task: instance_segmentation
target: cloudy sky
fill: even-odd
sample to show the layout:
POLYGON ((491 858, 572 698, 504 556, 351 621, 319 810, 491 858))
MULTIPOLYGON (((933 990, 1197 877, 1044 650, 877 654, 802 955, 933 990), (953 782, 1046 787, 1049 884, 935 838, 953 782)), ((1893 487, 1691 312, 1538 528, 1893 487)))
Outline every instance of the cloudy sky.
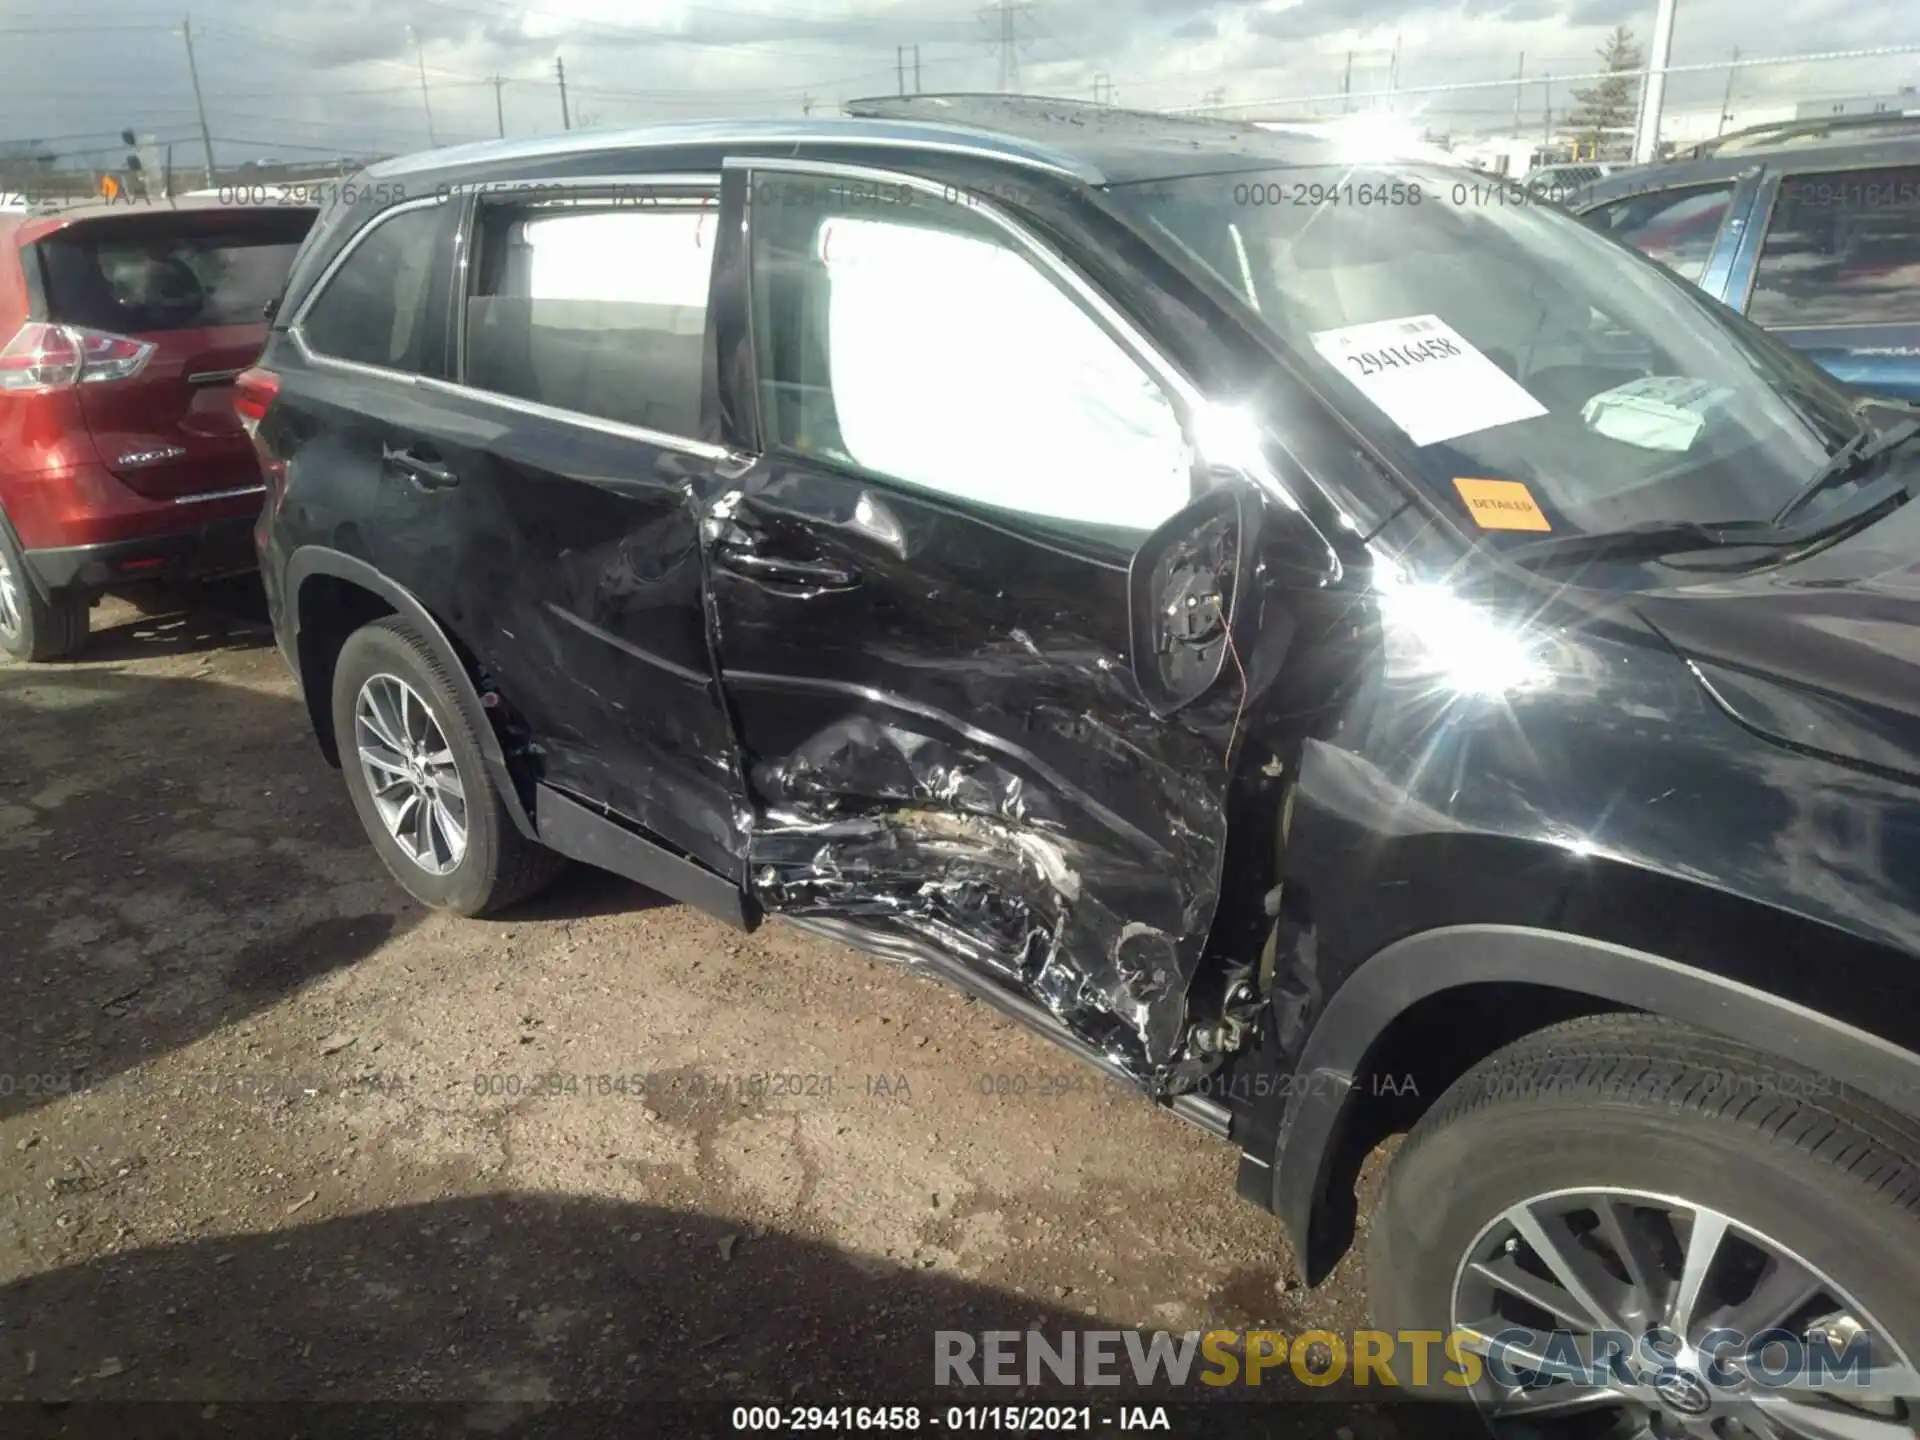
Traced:
MULTIPOLYGON (((191 3, 195 54, 219 160, 415 150, 439 142, 557 130, 562 122, 554 61, 564 59, 574 125, 658 118, 829 111, 848 97, 895 91, 898 48, 919 46, 921 86, 929 91, 998 88, 1000 18, 965 0, 732 0, 713 6, 649 0, 539 0, 537 9, 503 0, 327 0, 299 5, 253 0, 0 0, 0 141, 36 139, 69 156, 110 147, 126 124, 180 143, 188 164, 200 161, 181 10, 191 3)), ((1154 107, 1310 97, 1338 90, 1351 53, 1354 91, 1386 90, 1397 43, 1399 87, 1529 76, 1518 96, 1528 133, 1540 125, 1549 94, 1539 77, 1595 69, 1594 51, 1616 23, 1650 34, 1654 0, 1027 0, 1014 13, 1020 89, 1154 107)), ((1920 43, 1920 4, 1892 0, 1679 0, 1674 63, 1721 61, 1738 45, 1750 57, 1920 43)), ((1920 81, 1917 55, 1741 71, 1732 107, 1880 92, 1920 81)), ((1492 91, 1400 96, 1395 107, 1455 132, 1511 129, 1517 91, 1510 83, 1492 91)), ((1674 79, 1669 108, 1713 109, 1721 100, 1724 74, 1674 79)), ((1564 83, 1551 88, 1555 107, 1569 104, 1564 83)))

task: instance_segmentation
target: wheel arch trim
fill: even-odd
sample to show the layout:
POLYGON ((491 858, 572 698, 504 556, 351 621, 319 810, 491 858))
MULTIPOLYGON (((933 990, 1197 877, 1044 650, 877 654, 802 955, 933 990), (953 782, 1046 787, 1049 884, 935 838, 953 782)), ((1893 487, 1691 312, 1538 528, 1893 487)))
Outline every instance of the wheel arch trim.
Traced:
POLYGON ((1417 1003, 1448 991, 1474 985, 1509 983, 1561 990, 1693 1025, 1813 1071, 1920 1120, 1920 1057, 1896 1044, 1751 985, 1642 951, 1570 933, 1523 926, 1463 925, 1428 930, 1393 942, 1361 964, 1333 996, 1309 1038, 1296 1071, 1305 1082, 1293 1087, 1271 1156, 1242 1153, 1241 1192, 1266 1199, 1308 1270, 1320 1269, 1315 1231, 1340 1132, 1375 1045, 1397 1018, 1417 1003))
MULTIPOLYGON (((452 678, 456 699, 476 737, 493 783, 516 827, 529 838, 538 839, 534 823, 521 798, 509 766, 475 684, 449 634, 418 597, 366 561, 325 546, 309 545, 294 551, 284 571, 284 589, 295 658, 301 654, 302 605, 300 597, 305 581, 316 576, 328 576, 355 584, 385 601, 432 645, 452 678)), ((305 695, 310 713, 317 714, 316 707, 331 706, 331 695, 305 695)), ((337 745, 328 758, 337 762, 337 745)))

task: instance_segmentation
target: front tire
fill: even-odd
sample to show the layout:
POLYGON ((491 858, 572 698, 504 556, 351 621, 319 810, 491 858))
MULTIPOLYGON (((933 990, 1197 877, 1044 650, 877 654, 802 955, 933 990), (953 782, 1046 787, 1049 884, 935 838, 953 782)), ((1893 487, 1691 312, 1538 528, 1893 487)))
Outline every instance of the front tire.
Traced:
POLYGON ((4 526, 0 526, 0 652, 20 661, 43 662, 63 657, 81 649, 89 636, 90 602, 85 596, 60 591, 50 598, 42 595, 26 572, 24 561, 4 526))
POLYGON ((335 666, 332 700, 334 730, 349 795, 367 833, 388 869, 406 890, 425 905, 467 916, 485 915, 535 894, 565 868, 563 859, 520 833, 495 788, 477 737, 457 699, 451 675, 426 641, 401 619, 393 618, 366 625, 348 638, 335 666))
POLYGON ((1920 1383, 1920 1131, 1873 1101, 1727 1040, 1649 1016, 1610 1015, 1558 1024, 1506 1047, 1453 1085, 1421 1120, 1395 1158, 1369 1231, 1368 1303, 1381 1330, 1505 1335, 1507 1364, 1465 1387, 1465 1366, 1439 1391, 1474 1394, 1502 1434, 1891 1440, 1914 1435, 1920 1404, 1920 1383), (1846 1355, 1864 1334, 1872 1395, 1829 1373, 1824 1389, 1785 1378, 1793 1358, 1823 1345, 1846 1355), (1589 1365, 1600 1337, 1625 1334, 1632 1345, 1619 1373, 1589 1365), (1674 1363, 1639 1349, 1646 1335, 1671 1329, 1674 1363), (1558 1364, 1526 1364, 1543 1351, 1558 1364))

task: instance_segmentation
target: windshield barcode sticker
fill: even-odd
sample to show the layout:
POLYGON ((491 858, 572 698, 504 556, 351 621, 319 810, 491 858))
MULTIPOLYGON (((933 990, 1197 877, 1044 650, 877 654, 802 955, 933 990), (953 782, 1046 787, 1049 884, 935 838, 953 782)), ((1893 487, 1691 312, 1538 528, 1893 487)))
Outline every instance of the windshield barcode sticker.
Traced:
POLYGON ((1378 321, 1319 332, 1311 337, 1315 348, 1419 446, 1423 446, 1549 413, 1530 393, 1436 315, 1426 315, 1378 321))

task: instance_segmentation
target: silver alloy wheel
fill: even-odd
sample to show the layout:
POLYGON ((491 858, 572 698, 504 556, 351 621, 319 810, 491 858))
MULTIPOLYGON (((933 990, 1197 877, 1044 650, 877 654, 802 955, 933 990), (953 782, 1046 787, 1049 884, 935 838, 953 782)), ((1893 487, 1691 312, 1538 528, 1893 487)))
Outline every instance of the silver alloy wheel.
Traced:
POLYGON ((463 782, 443 733, 429 706, 405 680, 380 672, 362 685, 355 706, 355 745, 372 800, 393 839, 410 858, 429 874, 446 875, 458 867, 466 850, 468 812, 463 782))
POLYGON ((1594 1435, 1616 1440, 1912 1440, 1920 1431, 1920 1376, 1886 1330, 1826 1276, 1793 1251, 1725 1214, 1677 1198, 1609 1188, 1544 1194, 1513 1206, 1483 1230, 1455 1270, 1452 1327, 1471 1336, 1466 1349, 1504 1356, 1500 1374, 1490 1364, 1474 1391, 1498 1433, 1594 1435), (1667 1332, 1653 1355, 1642 1350, 1643 1336, 1667 1332), (1602 1341, 1602 1335, 1628 1336, 1627 1354, 1602 1341), (1822 1384, 1816 1347, 1841 1361, 1827 1364, 1822 1384), (1864 1378, 1843 1363, 1864 1354, 1864 1378))
POLYGON ((18 580, 6 554, 0 552, 0 634, 15 638, 21 633, 24 621, 23 609, 18 580))

